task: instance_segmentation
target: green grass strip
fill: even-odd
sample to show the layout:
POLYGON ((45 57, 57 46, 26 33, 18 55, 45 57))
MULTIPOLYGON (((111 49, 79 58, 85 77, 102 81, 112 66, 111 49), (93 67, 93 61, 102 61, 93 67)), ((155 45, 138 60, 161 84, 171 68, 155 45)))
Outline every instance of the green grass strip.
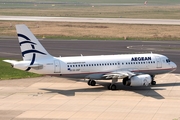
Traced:
POLYGON ((12 68, 10 64, 3 61, 1 61, 5 59, 1 58, 0 59, 0 80, 5 80, 14 79, 27 78, 38 77, 43 75, 40 75, 24 71, 20 70, 19 70, 12 68))

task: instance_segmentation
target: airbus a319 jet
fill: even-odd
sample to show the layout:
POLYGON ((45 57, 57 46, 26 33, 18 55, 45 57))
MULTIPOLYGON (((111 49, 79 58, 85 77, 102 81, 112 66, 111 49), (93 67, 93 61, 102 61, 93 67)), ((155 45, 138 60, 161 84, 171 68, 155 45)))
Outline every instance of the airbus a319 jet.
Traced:
POLYGON ((118 82, 118 79, 122 79, 123 85, 130 86, 148 86, 157 84, 154 79, 155 75, 166 73, 174 71, 177 67, 175 63, 169 60, 166 56, 159 54, 155 54, 151 53, 147 54, 134 54, 112 55, 86 56, 68 57, 55 57, 49 54, 46 50, 41 44, 38 40, 28 28, 26 25, 21 24, 16 26, 17 34, 22 54, 23 59, 22 61, 8 60, 3 60, 6 62, 11 63, 14 68, 31 72, 40 74, 53 75, 65 77, 80 78, 88 79, 88 85, 92 86, 96 86, 96 80, 113 80, 108 86, 108 90, 114 90, 117 88, 115 83, 118 82))

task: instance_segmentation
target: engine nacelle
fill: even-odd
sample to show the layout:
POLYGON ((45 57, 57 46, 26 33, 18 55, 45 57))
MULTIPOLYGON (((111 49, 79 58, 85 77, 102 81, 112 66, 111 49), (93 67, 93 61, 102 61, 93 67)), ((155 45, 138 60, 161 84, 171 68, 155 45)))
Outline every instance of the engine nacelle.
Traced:
POLYGON ((140 75, 134 76, 129 79, 125 78, 127 79, 123 79, 123 84, 127 86, 147 86, 151 85, 152 79, 152 77, 148 74, 144 74, 140 75))

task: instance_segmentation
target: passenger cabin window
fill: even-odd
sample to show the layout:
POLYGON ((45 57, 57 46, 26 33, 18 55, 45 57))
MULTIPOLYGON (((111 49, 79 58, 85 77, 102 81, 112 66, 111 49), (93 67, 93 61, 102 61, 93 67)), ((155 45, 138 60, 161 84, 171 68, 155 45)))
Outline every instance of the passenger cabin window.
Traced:
MULTIPOLYGON (((124 62, 120 63, 119 62, 115 63, 104 63, 90 64, 79 64, 71 65, 67 65, 67 67, 84 67, 88 66, 86 67, 90 66, 88 67, 93 66, 91 67, 96 66, 102 66, 115 65, 121 65, 119 64, 126 65, 140 64, 153 64, 154 63, 155 65, 156 61, 148 61, 144 62, 146 61, 140 61, 142 62, 139 61, 137 62, 128 62, 122 63, 124 62)), ((161 61, 168 63, 171 61, 168 59, 165 59, 161 61)))

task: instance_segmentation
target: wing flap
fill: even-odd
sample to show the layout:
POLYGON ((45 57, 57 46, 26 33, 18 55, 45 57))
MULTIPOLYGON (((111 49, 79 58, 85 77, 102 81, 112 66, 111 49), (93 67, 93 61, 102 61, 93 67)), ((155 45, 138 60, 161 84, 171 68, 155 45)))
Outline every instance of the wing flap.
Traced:
POLYGON ((103 77, 107 78, 105 79, 110 79, 117 78, 122 79, 126 77, 130 77, 136 75, 135 73, 128 71, 116 71, 118 72, 113 72, 103 75, 103 77))

